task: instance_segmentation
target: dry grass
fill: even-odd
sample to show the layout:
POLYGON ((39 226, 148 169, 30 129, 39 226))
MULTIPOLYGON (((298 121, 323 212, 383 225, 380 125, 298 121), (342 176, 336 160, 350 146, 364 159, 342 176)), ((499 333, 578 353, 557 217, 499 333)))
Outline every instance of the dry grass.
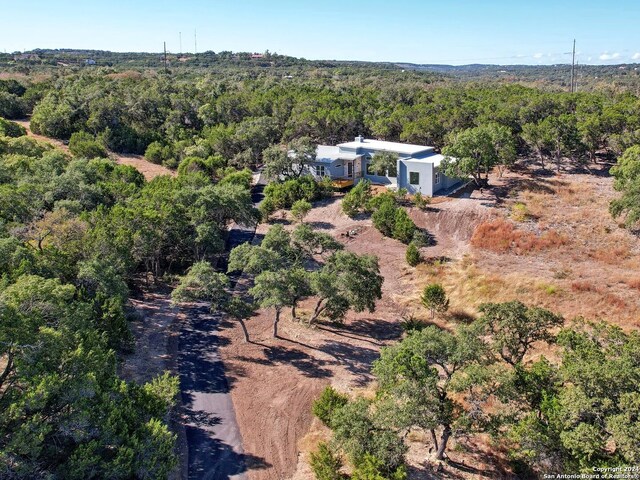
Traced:
POLYGON ((565 245, 568 241, 565 237, 554 230, 549 230, 541 235, 516 229, 513 224, 503 219, 496 220, 482 223, 475 230, 470 242, 474 247, 489 250, 498 253, 505 253, 511 251, 518 254, 522 254, 540 251, 565 245))

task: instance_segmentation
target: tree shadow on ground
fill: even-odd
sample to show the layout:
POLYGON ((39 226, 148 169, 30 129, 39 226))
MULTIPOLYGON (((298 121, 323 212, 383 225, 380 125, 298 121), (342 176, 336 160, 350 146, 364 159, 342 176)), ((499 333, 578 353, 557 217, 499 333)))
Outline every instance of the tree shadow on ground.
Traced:
POLYGON ((376 318, 361 318, 350 321, 344 328, 348 333, 367 338, 372 338, 379 341, 398 339, 402 334, 402 328, 400 324, 396 322, 391 322, 376 318))
POLYGON ((189 456, 189 479, 200 479, 205 478, 213 480, 226 480, 250 470, 264 469, 272 466, 265 459, 249 454, 235 452, 231 446, 211 436, 210 432, 197 427, 186 426, 186 435, 192 439, 191 445, 199 445, 196 449, 190 449, 189 456))
MULTIPOLYGON (((280 364, 287 364, 291 365, 301 372, 302 375, 313 378, 330 378, 334 373, 326 366, 332 363, 312 356, 298 348, 289 348, 282 346, 269 346, 255 343, 263 346, 262 350, 263 356, 259 357, 237 356, 236 360, 268 366, 272 366, 280 364)), ((302 344, 300 346, 317 350, 317 348, 302 344)), ((282 340, 298 343, 292 340, 280 338, 282 340)))
POLYGON ((352 345, 348 343, 333 341, 327 341, 318 348, 319 350, 330 355, 336 359, 339 364, 344 366, 354 377, 353 383, 358 386, 363 386, 372 380, 371 369, 372 364, 379 356, 379 351, 375 349, 352 345))
POLYGON ((311 222, 306 222, 308 225, 315 229, 325 229, 327 230, 332 229, 336 226, 333 223, 321 221, 309 221, 311 222))

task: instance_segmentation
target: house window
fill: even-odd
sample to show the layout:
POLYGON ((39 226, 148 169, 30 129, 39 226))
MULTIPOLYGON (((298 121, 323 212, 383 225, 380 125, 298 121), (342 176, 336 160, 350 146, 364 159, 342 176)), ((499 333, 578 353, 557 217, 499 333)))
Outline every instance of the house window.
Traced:
POLYGON ((419 185, 419 172, 409 172, 409 184, 412 185, 419 185))
POLYGON ((325 166, 323 165, 316 165, 315 168, 315 172, 316 176, 325 176, 325 166))
POLYGON ((397 166, 395 165, 388 169, 387 174, 388 177, 397 177, 397 166))
POLYGON ((439 184, 440 182, 441 176, 440 178, 440 173, 441 172, 435 171, 434 176, 434 184, 439 184))

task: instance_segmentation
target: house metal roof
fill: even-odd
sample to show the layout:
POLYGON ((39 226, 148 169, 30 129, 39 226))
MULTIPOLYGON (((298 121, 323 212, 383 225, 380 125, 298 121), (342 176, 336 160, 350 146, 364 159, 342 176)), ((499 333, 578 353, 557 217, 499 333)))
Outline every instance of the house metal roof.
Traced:
POLYGON ((372 150, 393 152, 412 156, 417 154, 434 150, 434 147, 385 141, 370 139, 363 139, 339 144, 338 147, 342 148, 353 149, 364 148, 372 150))
POLYGON ((332 162, 336 160, 354 160, 362 155, 348 152, 340 152, 340 148, 337 146, 328 146, 318 145, 316 152, 316 161, 325 162, 332 162))

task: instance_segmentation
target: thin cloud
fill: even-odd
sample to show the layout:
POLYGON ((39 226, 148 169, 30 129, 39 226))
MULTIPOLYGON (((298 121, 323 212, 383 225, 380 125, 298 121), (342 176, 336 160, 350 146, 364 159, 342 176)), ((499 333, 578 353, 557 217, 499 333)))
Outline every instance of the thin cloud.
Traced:
POLYGON ((542 58, 544 54, 542 53, 535 53, 533 56, 533 58, 538 59, 542 58))
POLYGON ((605 61, 618 59, 620 56, 620 54, 616 52, 616 53, 609 54, 607 51, 599 56, 599 59, 605 61))
POLYGON ((633 54, 631 58, 633 60, 640 60, 640 52, 637 52, 633 54))

